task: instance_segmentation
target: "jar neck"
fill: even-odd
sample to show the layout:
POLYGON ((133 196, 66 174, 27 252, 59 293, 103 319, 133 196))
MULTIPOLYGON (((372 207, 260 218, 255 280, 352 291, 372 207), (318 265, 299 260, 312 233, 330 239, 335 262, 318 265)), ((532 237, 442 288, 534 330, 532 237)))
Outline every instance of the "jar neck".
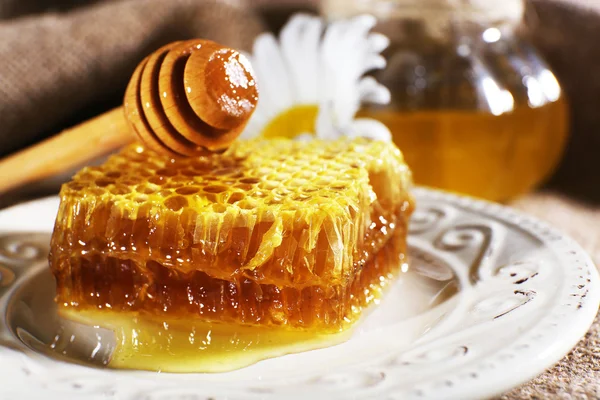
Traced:
POLYGON ((472 34, 482 34, 491 27, 507 33, 517 28, 522 21, 525 9, 524 0, 381 0, 323 0, 322 5, 322 13, 330 19, 344 18, 359 14, 370 14, 376 16, 381 23, 391 22, 398 20, 410 20, 419 22, 427 30, 429 35, 436 38, 443 38, 451 32, 456 33, 457 30, 472 34))

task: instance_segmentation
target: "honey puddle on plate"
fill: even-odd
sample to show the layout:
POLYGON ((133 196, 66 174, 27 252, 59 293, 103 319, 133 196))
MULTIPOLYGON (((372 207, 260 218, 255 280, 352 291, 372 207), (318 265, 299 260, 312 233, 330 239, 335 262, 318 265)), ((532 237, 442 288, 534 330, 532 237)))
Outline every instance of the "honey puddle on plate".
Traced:
MULTIPOLYGON (((389 264, 398 272, 378 276, 364 291, 365 298, 363 302, 351 306, 342 323, 329 328, 295 329, 270 325, 246 325, 229 322, 212 322, 196 316, 176 317, 159 316, 136 311, 118 311, 107 308, 74 308, 67 306, 58 306, 58 312, 63 319, 113 332, 115 337, 115 346, 107 364, 111 368, 146 370, 169 372, 205 372, 210 373, 230 371, 244 367, 265 359, 332 346, 348 340, 364 309, 374 303, 378 303, 389 285, 408 270, 408 265, 400 263, 403 258, 389 264)), ((60 347, 60 343, 65 342, 64 334, 55 335, 53 347, 60 347)))
POLYGON ((105 310, 71 313, 59 309, 53 300, 56 294, 54 279, 45 262, 32 266, 27 276, 20 281, 8 300, 5 318, 11 333, 2 339, 0 345, 23 349, 28 348, 49 358, 90 366, 123 369, 157 370, 167 372, 218 372, 235 370, 268 358, 333 346, 354 340, 378 341, 378 332, 390 329, 397 330, 398 337, 389 345, 407 344, 428 330, 443 314, 447 300, 457 292, 457 282, 451 270, 435 259, 424 261, 415 252, 410 270, 398 277, 386 290, 385 299, 377 307, 370 306, 363 318, 341 333, 327 334, 258 327, 197 322, 193 323, 188 319, 164 323, 143 319, 132 313, 118 313, 105 310), (436 315, 427 315, 440 307, 436 315))
MULTIPOLYGON (((171 372, 221 372, 234 370, 254 363, 264 359, 326 347, 341 343, 350 338, 351 330, 346 330, 340 333, 324 334, 273 328, 184 320, 156 321, 133 314, 104 311, 81 311, 63 310, 60 314, 66 318, 86 325, 99 327, 114 331, 116 338, 116 345, 108 365, 113 368, 148 370, 171 372)), ((57 334, 55 341, 65 340, 57 334)))

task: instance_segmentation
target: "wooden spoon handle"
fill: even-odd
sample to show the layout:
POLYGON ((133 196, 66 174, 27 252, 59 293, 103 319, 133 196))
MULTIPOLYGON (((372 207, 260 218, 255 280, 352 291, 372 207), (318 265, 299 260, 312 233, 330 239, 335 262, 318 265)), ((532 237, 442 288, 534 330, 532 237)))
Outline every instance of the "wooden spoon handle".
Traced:
POLYGON ((72 169, 134 141, 136 134, 149 148, 174 156, 196 156, 224 150, 240 135, 256 106, 258 99, 258 92, 252 70, 247 60, 239 52, 210 41, 198 39, 169 44, 152 53, 139 64, 130 80, 124 99, 124 107, 115 109, 63 132, 38 144, 21 151, 0 161, 0 193, 20 185, 39 180, 72 169))
POLYGON ((119 107, 74 127, 66 130, 52 137, 0 160, 0 193, 24 184, 36 181, 78 167, 92 159, 106 154, 134 141, 135 137, 130 131, 122 107, 119 107))

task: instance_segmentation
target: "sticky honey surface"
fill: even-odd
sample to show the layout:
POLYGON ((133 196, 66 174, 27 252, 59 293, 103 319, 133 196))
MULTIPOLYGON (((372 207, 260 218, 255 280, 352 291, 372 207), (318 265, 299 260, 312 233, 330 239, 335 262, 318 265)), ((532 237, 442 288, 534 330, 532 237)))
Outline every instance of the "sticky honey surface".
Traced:
POLYGON ((379 297, 383 286, 405 262, 407 224, 412 208, 410 173, 398 149, 392 144, 361 139, 305 142, 265 139, 238 143, 223 154, 189 159, 171 159, 135 145, 128 147, 101 166, 83 169, 61 189, 61 201, 51 244, 50 265, 57 282, 57 302, 66 315, 94 313, 88 320, 103 319, 121 336, 113 363, 124 368, 142 368, 140 362, 152 354, 157 363, 144 369, 163 369, 171 356, 184 359, 194 353, 192 365, 203 370, 211 369, 195 363, 236 353, 241 363, 323 345, 322 334, 329 340, 352 325, 361 316, 361 311, 379 297), (199 359, 193 347, 208 340, 212 343, 199 359), (199 341, 188 341, 192 327, 199 341))
MULTIPOLYGON (((352 326, 366 308, 379 300, 398 272, 407 270, 403 250, 405 244, 401 235, 395 235, 365 267, 361 279, 351 286, 346 304, 341 299, 333 298, 328 301, 348 305, 343 322, 332 319, 332 324, 310 324, 310 319, 306 321, 311 329, 290 329, 286 326, 260 325, 246 325, 228 321, 218 322, 190 316, 176 317, 166 312, 133 312, 117 303, 100 305, 94 308, 63 304, 60 309, 63 316, 90 325, 98 326, 115 331, 117 346, 109 364, 112 368, 139 369, 179 372, 220 372, 236 369, 267 358, 330 346, 345 341, 350 335, 352 326)), ((318 311, 313 308, 315 301, 302 304, 292 304, 289 315, 299 314, 312 318, 318 311)), ((177 284, 167 286, 174 289, 172 300, 179 294, 186 296, 199 290, 189 284, 184 288, 177 284)), ((100 275, 89 281, 82 281, 83 290, 94 291, 94 282, 100 280, 100 275)), ((257 293, 247 293, 246 300, 259 303, 257 293)), ((192 304, 181 300, 180 307, 184 308, 192 304)), ((118 290, 119 283, 115 281, 111 290, 118 290)), ((209 308, 205 303, 195 304, 201 308, 209 308)), ((102 298, 102 291, 98 291, 95 296, 102 298)), ((219 296, 218 292, 212 292, 208 295, 219 296)), ((314 300, 323 302, 323 298, 314 300)))
POLYGON ((348 339, 351 334, 350 330, 337 333, 319 333, 303 331, 294 331, 269 327, 263 327, 184 320, 156 320, 129 313, 106 312, 66 309, 62 311, 64 317, 89 325, 98 326, 115 331, 117 345, 110 359, 108 366, 112 368, 146 370, 168 372, 199 372, 212 373, 229 371, 241 368, 262 360, 288 354, 317 349, 338 344, 348 339))

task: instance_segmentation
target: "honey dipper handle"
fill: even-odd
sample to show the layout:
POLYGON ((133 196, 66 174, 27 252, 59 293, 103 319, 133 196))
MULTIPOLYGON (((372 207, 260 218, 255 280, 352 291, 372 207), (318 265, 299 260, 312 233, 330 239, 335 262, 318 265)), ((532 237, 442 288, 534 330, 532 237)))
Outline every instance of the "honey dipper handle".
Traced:
POLYGON ((0 193, 16 187, 67 171, 134 141, 135 137, 131 134, 124 115, 123 109, 119 107, 62 132, 40 143, 27 148, 0 160, 0 193))

